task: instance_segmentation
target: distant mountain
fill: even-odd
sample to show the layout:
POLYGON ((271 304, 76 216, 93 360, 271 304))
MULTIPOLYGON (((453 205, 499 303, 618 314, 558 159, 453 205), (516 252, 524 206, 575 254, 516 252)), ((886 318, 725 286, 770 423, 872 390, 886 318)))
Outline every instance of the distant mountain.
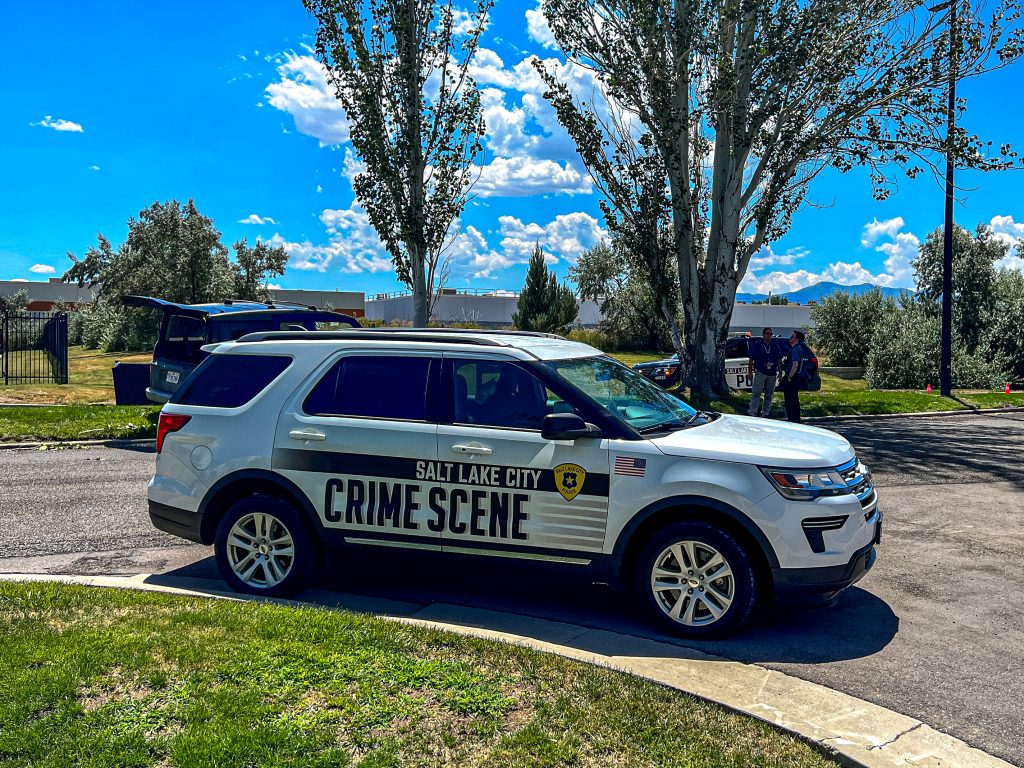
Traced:
MULTIPOLYGON (((859 295, 870 291, 879 286, 866 283, 855 285, 843 285, 831 282, 822 282, 794 291, 776 294, 787 298, 790 303, 796 303, 805 304, 811 301, 818 301, 835 292, 843 292, 853 295, 859 295)), ((752 294, 737 294, 736 301, 750 303, 756 300, 765 300, 768 295, 752 294)), ((879 287, 885 297, 898 297, 901 291, 895 288, 885 287, 879 287)))

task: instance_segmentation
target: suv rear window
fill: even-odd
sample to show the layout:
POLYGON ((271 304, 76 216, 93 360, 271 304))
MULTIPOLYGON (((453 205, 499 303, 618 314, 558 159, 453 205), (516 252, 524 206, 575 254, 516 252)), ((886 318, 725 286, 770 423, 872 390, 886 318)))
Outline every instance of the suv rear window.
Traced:
POLYGON ((431 358, 384 356, 347 356, 333 366, 314 388, 304 402, 303 409, 308 415, 367 417, 394 420, 426 421, 425 395, 431 358))
POLYGON ((287 368, 292 361, 291 357, 259 355, 231 355, 222 354, 209 356, 196 370, 190 382, 171 398, 171 402, 186 405, 229 408, 242 406, 251 401, 287 368))

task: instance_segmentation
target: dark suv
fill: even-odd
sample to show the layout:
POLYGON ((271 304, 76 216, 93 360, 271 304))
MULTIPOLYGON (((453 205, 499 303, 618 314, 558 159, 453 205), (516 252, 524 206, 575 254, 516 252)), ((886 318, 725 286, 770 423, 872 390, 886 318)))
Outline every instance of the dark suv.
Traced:
MULTIPOLYGON (((674 356, 667 359, 640 363, 633 365, 632 369, 664 388, 671 388, 679 385, 680 379, 680 366, 678 357, 674 356)), ((748 344, 751 338, 747 336, 740 336, 727 339, 725 351, 725 359, 748 358, 748 344)))
POLYGON ((360 327, 358 321, 348 315, 297 304, 228 300, 218 304, 186 305, 145 296, 125 296, 123 305, 157 309, 163 313, 150 371, 150 386, 146 388, 146 398, 155 403, 165 404, 182 381, 208 354, 201 349, 207 344, 236 340, 249 333, 271 331, 299 331, 338 330, 350 327, 360 327))

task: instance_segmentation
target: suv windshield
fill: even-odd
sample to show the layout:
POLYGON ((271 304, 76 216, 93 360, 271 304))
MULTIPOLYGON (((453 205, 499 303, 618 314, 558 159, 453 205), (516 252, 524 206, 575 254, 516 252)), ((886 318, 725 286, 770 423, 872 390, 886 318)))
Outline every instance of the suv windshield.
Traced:
POLYGON ((644 377, 619 362, 607 357, 593 357, 554 361, 548 364, 556 373, 581 391, 591 399, 634 429, 647 433, 689 424, 697 412, 687 404, 667 393, 644 377))

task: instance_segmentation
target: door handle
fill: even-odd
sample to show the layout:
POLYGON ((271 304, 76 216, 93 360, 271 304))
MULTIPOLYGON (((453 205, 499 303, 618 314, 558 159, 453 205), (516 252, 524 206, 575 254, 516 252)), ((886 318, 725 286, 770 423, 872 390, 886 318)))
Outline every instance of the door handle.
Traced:
POLYGON ((289 432, 289 437, 294 440, 313 441, 322 441, 326 440, 326 435, 318 431, 310 429, 311 430, 293 430, 289 432))
POLYGON ((465 454, 484 455, 491 455, 493 452, 491 448, 477 444, 473 444, 465 445, 457 444, 452 446, 453 452, 465 454))

